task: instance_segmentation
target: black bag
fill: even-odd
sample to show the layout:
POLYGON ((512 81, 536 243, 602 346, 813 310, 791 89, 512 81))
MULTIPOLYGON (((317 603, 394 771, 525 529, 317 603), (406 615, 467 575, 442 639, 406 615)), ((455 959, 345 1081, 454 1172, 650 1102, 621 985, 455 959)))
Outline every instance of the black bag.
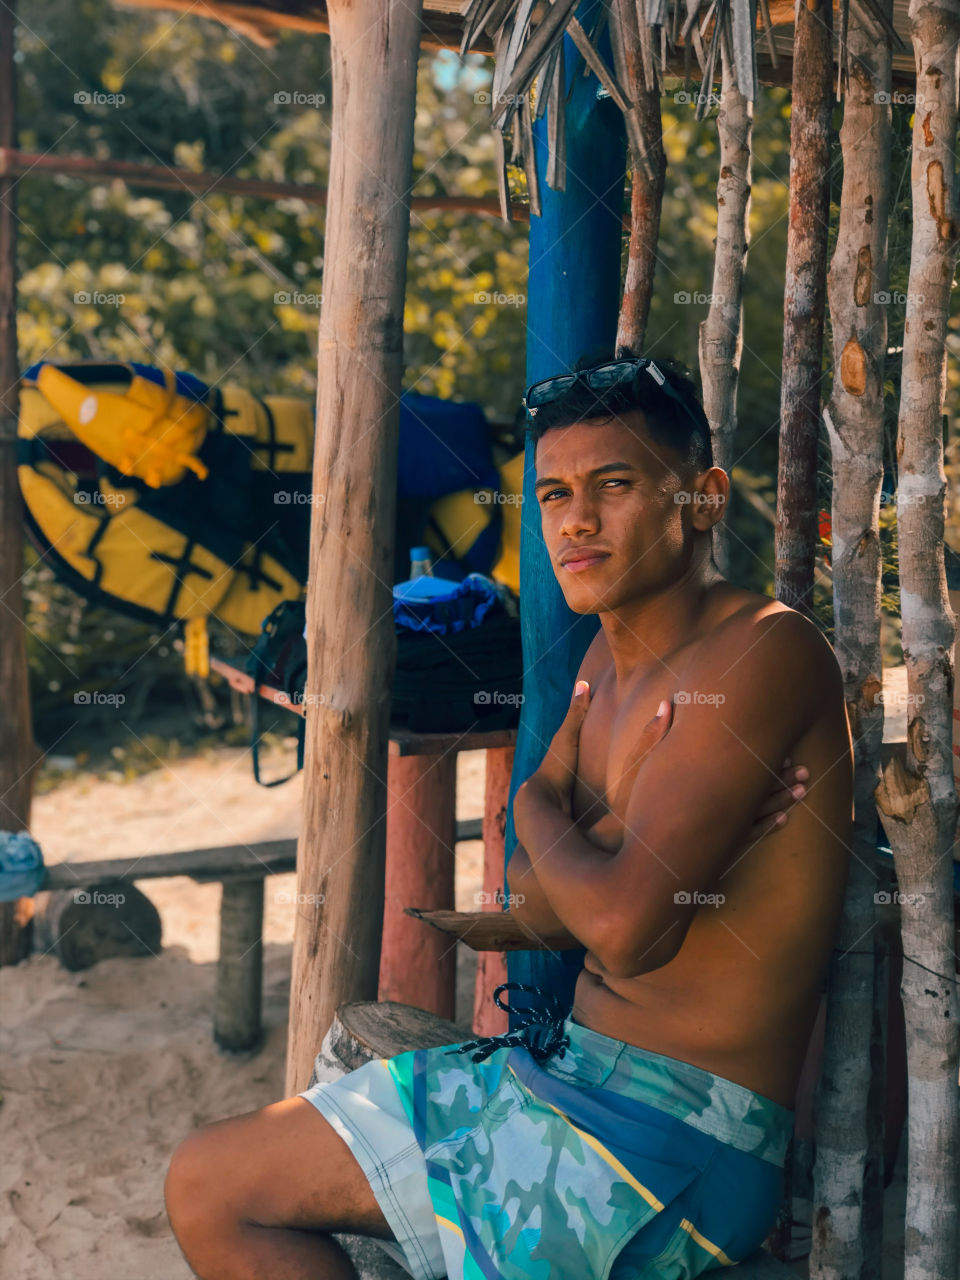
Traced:
POLYGON ((519 722, 523 669, 519 619, 498 610, 487 615, 479 625, 444 635, 400 629, 397 636, 397 659, 393 684, 392 718, 414 732, 460 732, 511 728, 519 722))
MULTIPOLYGON (((396 662, 392 690, 391 723, 403 724, 411 733, 482 731, 511 728, 519 724, 523 669, 519 617, 511 617, 498 603, 479 625, 443 635, 398 628, 396 662)), ((303 702, 306 680, 305 599, 283 602, 263 621, 261 634, 245 666, 255 682, 285 691, 296 705, 303 702)), ((253 695, 251 747, 255 780, 263 786, 275 786, 292 778, 296 772, 270 782, 261 781, 259 760, 260 732, 259 696, 253 695)), ((303 766, 305 719, 301 715, 298 727, 297 771, 303 766)))

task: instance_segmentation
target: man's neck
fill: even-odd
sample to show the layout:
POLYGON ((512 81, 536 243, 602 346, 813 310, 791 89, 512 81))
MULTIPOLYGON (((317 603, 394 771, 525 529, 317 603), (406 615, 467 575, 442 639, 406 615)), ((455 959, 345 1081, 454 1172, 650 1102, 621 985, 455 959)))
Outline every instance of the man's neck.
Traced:
POLYGON ((600 619, 614 664, 618 688, 628 680, 660 668, 664 659, 694 634, 702 616, 707 593, 725 580, 713 563, 708 549, 706 555, 693 559, 682 577, 668 587, 637 599, 613 611, 600 613, 600 619))

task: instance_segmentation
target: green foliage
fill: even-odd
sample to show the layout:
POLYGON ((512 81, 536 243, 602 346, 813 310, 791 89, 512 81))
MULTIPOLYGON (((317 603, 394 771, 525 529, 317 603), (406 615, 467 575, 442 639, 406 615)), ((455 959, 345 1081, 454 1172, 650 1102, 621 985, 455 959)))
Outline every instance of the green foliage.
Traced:
MULTIPOLYGON (((324 264, 324 209, 296 197, 275 201, 184 190, 155 191, 116 180, 91 182, 36 171, 19 180, 19 341, 22 367, 43 358, 138 360, 246 385, 256 393, 316 394, 316 334, 324 264), (81 297, 94 293, 114 297, 95 306, 81 297)), ((286 31, 269 50, 255 47, 217 23, 191 15, 120 9, 109 0, 47 0, 17 29, 20 145, 25 151, 107 157, 172 168, 325 186, 329 178, 331 76, 328 40, 286 31)), ((427 393, 479 401, 493 419, 512 421, 523 389, 527 274, 527 229, 483 214, 413 210, 410 229, 405 316, 406 385, 427 393)), ((789 167, 789 93, 766 87, 755 107, 753 176, 738 411, 738 480, 775 504, 789 167)), ((669 163, 647 349, 697 366, 697 333, 708 303, 680 302, 675 295, 711 293, 719 154, 715 119, 700 121, 670 87, 663 99, 664 140, 669 163)), ((31 668, 40 718, 94 677, 169 689, 183 685, 173 638, 84 605, 54 582, 48 566, 31 562, 26 579, 31 668)), ((490 196, 496 192, 488 102, 490 61, 472 55, 463 66, 450 52, 420 58, 412 195, 490 196)), ((772 594, 773 526, 755 507, 734 497, 734 578, 772 594)), ((894 107, 894 202, 891 211, 891 291, 905 292, 909 245, 909 120, 906 110, 894 107)), ((900 366, 890 362, 887 454, 892 462, 900 366)), ((818 507, 829 510, 829 460, 824 449, 818 507)), ((902 341, 903 309, 890 308, 890 346, 902 341)), ((828 330, 823 363, 828 384, 832 355, 828 330)), ((841 168, 838 143, 832 165, 836 196, 841 168)), ((825 627, 831 625, 829 600, 817 600, 825 627)))

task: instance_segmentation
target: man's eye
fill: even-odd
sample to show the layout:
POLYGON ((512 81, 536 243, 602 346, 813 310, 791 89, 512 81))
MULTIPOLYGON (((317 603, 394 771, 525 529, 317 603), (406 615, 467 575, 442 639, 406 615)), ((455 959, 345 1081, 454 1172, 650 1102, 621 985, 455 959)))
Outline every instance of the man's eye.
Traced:
MULTIPOLYGON (((627 481, 617 476, 608 476, 608 479, 600 481, 601 485, 610 484, 627 484, 627 481)), ((566 489, 550 489, 550 493, 545 493, 540 500, 541 503, 547 502, 547 499, 553 497, 554 493, 566 493, 566 489)))

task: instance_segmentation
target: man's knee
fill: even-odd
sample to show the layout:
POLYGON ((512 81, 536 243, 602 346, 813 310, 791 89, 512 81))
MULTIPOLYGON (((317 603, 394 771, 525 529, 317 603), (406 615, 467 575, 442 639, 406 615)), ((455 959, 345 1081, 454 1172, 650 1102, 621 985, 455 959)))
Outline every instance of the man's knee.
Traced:
POLYGON ((237 1233, 242 1220, 242 1213, 228 1162, 223 1159, 224 1143, 220 1140, 221 1125, 212 1125, 193 1131, 176 1148, 171 1159, 165 1182, 164 1193, 168 1216, 177 1241, 198 1276, 214 1278, 214 1263, 228 1251, 231 1233, 237 1233))

